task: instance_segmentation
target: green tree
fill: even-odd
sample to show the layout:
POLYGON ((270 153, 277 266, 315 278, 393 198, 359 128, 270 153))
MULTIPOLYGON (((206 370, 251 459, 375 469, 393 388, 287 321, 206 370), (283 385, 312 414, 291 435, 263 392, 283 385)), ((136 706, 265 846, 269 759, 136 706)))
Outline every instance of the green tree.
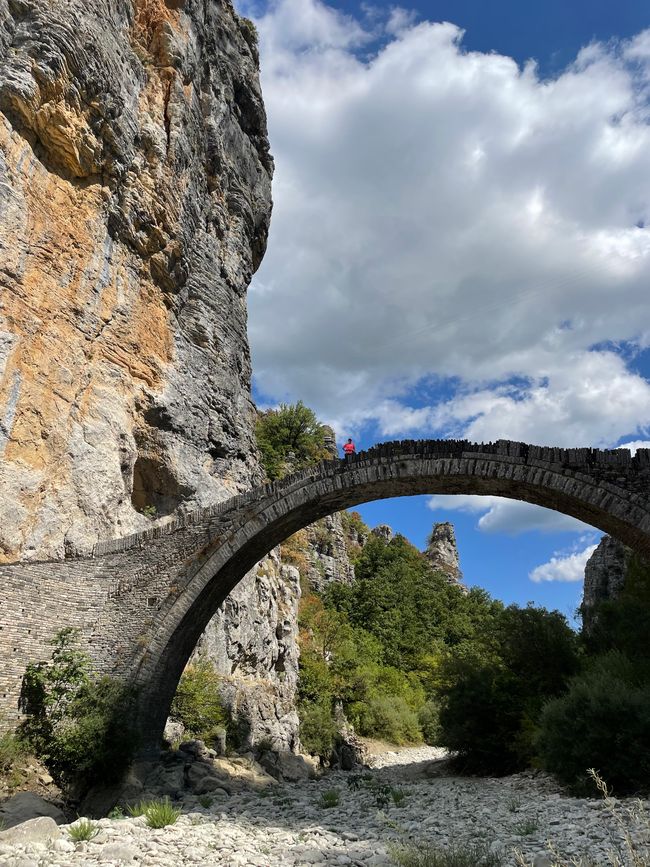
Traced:
POLYGON ((325 444, 326 436, 331 433, 330 429, 318 421, 313 411, 299 401, 294 405, 283 404, 277 409, 272 409, 260 414, 256 426, 256 439, 262 458, 262 463, 268 478, 272 480, 280 478, 288 472, 308 466, 330 456, 325 444))
POLYGON ((64 627, 52 640, 53 651, 50 661, 28 664, 24 678, 21 705, 26 717, 20 727, 20 734, 38 757, 42 759, 59 784, 66 785, 74 783, 82 789, 92 783, 108 783, 117 780, 131 761, 137 742, 128 722, 134 693, 129 687, 108 677, 98 677, 93 673, 89 658, 78 646, 78 630, 64 627))
POLYGON ((489 639, 462 656, 449 654, 445 659, 442 692, 444 699, 440 715, 441 743, 458 753, 458 763, 465 770, 481 773, 509 773, 527 766, 535 755, 535 731, 543 703, 565 691, 569 679, 579 670, 580 658, 578 638, 560 613, 530 606, 524 609, 511 605, 499 612, 494 621, 489 639))
POLYGON ((207 742, 213 738, 217 732, 226 730, 229 723, 228 716, 224 710, 219 689, 220 679, 211 663, 201 659, 187 666, 181 677, 170 710, 170 718, 182 723, 188 733, 207 742))

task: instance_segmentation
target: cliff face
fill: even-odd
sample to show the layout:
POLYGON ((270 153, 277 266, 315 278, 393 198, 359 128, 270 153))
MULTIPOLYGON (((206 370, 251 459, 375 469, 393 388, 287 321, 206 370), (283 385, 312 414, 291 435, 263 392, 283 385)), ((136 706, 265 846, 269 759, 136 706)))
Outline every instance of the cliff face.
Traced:
POLYGON ((598 546, 585 565, 585 575, 583 597, 581 608, 584 631, 588 633, 594 624, 599 603, 617 598, 623 589, 631 555, 631 551, 620 542, 609 536, 603 536, 598 546))
POLYGON ((293 566, 281 563, 277 551, 273 551, 234 589, 211 622, 198 644, 195 656, 208 658, 222 677, 222 695, 225 703, 241 723, 244 748, 268 739, 276 750, 297 751, 299 747, 298 724, 295 702, 298 678, 298 606, 300 598, 300 578, 298 570, 293 566))
POLYGON ((227 0, 0 0, 0 559, 60 557, 89 549, 97 539, 128 533, 158 516, 232 495, 258 479, 254 451, 245 290, 265 248, 270 209, 271 162, 257 75, 257 51, 250 25, 238 18, 227 0))
POLYGON ((433 569, 444 574, 450 584, 460 586, 463 590, 462 579, 462 572, 459 565, 459 558, 454 527, 450 522, 434 523, 428 540, 427 547, 424 552, 433 569))

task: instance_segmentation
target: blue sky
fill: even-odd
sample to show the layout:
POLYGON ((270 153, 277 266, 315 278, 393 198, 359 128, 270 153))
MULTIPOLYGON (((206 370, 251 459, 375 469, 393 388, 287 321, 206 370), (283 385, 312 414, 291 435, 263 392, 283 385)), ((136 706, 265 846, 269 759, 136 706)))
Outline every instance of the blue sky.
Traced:
MULTIPOLYGON (((248 294, 256 400, 263 406, 301 398, 343 437, 352 434, 361 448, 388 439, 459 436, 478 441, 508 438, 553 445, 612 446, 650 441, 650 308, 650 34, 647 4, 631 0, 533 4, 504 0, 456 0, 404 3, 298 0, 238 0, 238 10, 255 18, 260 33, 263 88, 276 167, 273 216, 268 252, 248 294)), ((421 546, 434 519, 455 522, 465 578, 507 601, 533 601, 571 613, 579 602, 581 567, 599 536, 573 521, 511 502, 424 497, 368 504, 359 509, 369 523, 388 523, 421 546)))

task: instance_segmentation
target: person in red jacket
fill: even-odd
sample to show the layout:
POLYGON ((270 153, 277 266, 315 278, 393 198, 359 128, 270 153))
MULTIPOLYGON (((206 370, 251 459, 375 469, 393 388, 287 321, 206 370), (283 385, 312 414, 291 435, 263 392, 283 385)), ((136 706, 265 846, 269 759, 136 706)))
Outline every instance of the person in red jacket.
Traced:
POLYGON ((356 450, 355 445, 352 439, 348 438, 347 442, 343 446, 344 455, 346 459, 350 458, 355 455, 356 450))

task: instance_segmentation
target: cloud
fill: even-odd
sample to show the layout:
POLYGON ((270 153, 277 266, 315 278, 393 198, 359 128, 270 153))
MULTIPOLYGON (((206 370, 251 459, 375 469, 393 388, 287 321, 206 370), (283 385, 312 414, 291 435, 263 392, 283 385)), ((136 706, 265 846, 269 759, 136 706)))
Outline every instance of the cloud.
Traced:
POLYGON ((650 441, 644 440, 638 440, 636 441, 624 442, 620 444, 617 448, 628 448, 631 452, 633 456, 638 449, 650 449, 650 441))
POLYGON ((536 583, 555 581, 566 582, 577 582, 583 580, 585 567, 587 561, 595 551, 597 545, 591 544, 583 550, 564 555, 554 555, 548 562, 534 568, 529 574, 530 580, 536 583))
POLYGON ((275 0, 257 20, 261 43, 263 88, 277 169, 269 250, 250 291, 250 333, 257 388, 272 399, 303 399, 342 431, 374 420, 382 434, 464 435, 479 439, 509 437, 560 444, 608 444, 650 425, 650 389, 616 351, 593 351, 603 341, 647 341, 650 328, 647 288, 650 275, 650 230, 641 227, 650 225, 649 31, 626 43, 588 46, 558 78, 540 80, 532 63, 522 69, 509 57, 465 51, 460 29, 449 23, 418 22, 403 11, 382 22, 352 19, 316 0, 275 0))
POLYGON ((427 500, 427 507, 435 511, 456 511, 480 515, 477 524, 479 530, 489 533, 505 533, 509 535, 519 535, 525 532, 536 531, 545 533, 566 532, 583 532, 592 528, 570 516, 532 504, 500 497, 472 495, 436 495, 427 500))

